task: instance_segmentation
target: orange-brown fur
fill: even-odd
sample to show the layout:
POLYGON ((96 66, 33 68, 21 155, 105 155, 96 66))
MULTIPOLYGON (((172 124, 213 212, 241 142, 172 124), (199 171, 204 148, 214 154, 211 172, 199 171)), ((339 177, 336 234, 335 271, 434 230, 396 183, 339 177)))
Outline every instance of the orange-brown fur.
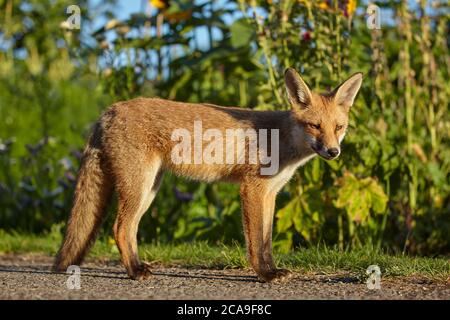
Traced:
POLYGON ((318 153, 323 156, 324 148, 338 146, 347 126, 348 110, 360 86, 360 76, 354 76, 345 82, 333 92, 326 95, 312 93, 293 69, 288 69, 285 76, 288 95, 292 105, 292 111, 255 111, 239 108, 223 107, 207 104, 182 103, 155 98, 139 98, 115 104, 106 110, 97 123, 84 153, 82 165, 78 177, 73 206, 65 237, 55 264, 56 270, 65 270, 70 264, 80 264, 89 247, 93 242, 105 214, 107 204, 114 189, 118 195, 118 212, 114 227, 114 236, 128 274, 134 279, 145 279, 151 275, 149 266, 139 260, 137 246, 137 231, 140 218, 148 209, 158 189, 165 171, 170 171, 177 175, 201 181, 228 181, 240 184, 243 224, 250 263, 260 278, 265 281, 269 281, 287 278, 290 273, 286 270, 277 269, 272 256, 272 227, 276 195, 291 177, 296 169, 318 153), (216 128, 224 132, 227 128, 279 129, 279 172, 271 176, 260 175, 261 164, 176 164, 171 161, 171 151, 176 142, 171 139, 172 132, 180 127, 192 130, 194 120, 202 120, 203 129, 216 128), (312 140, 323 149, 317 150, 311 147, 312 140), (313 128, 312 124, 320 124, 320 128, 313 128), (336 125, 343 125, 337 130, 336 125))

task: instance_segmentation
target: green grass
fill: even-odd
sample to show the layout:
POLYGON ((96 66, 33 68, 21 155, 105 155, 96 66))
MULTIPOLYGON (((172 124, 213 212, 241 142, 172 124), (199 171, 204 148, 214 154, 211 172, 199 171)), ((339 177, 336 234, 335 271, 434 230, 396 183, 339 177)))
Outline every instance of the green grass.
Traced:
MULTIPOLYGON (((321 247, 298 249, 288 254, 275 254, 279 266, 305 273, 325 274, 348 273, 355 277, 364 278, 367 267, 374 264, 380 267, 383 276, 416 276, 444 280, 450 278, 450 263, 448 258, 443 257, 437 258, 415 257, 399 254, 390 254, 369 248, 365 248, 342 251, 335 248, 321 247)), ((212 245, 205 242, 188 243, 160 245, 144 244, 140 246, 140 255, 145 260, 157 264, 167 266, 177 266, 207 268, 249 268, 246 258, 245 249, 238 245, 212 245)), ((45 236, 27 235, 5 232, 0 230, 0 253, 33 253, 49 255, 54 255, 58 249, 61 239, 60 233, 52 232, 45 236)), ((102 239, 97 241, 89 255, 92 258, 102 258, 119 259, 118 251, 112 239, 102 239)))

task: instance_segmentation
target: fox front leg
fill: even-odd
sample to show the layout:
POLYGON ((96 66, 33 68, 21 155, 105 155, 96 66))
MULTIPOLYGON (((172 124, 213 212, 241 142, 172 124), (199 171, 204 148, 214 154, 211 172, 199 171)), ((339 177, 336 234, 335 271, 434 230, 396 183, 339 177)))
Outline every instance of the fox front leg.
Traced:
POLYGON ((273 216, 275 203, 275 194, 269 193, 267 189, 262 184, 251 182, 253 183, 243 183, 241 186, 241 194, 242 208, 244 232, 246 241, 248 257, 251 264, 260 279, 265 282, 285 281, 292 275, 288 270, 281 269, 277 269, 273 260, 271 239, 272 235, 273 216))

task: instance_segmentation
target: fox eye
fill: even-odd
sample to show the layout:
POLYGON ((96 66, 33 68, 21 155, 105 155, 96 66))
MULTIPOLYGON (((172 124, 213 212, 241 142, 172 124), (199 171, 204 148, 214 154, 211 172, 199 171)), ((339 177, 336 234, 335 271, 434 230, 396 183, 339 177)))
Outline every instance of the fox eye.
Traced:
POLYGON ((319 128, 320 130, 320 124, 308 123, 309 126, 313 128, 318 130, 319 128))
POLYGON ((337 125, 336 127, 336 131, 338 131, 342 129, 343 127, 343 125, 337 125))

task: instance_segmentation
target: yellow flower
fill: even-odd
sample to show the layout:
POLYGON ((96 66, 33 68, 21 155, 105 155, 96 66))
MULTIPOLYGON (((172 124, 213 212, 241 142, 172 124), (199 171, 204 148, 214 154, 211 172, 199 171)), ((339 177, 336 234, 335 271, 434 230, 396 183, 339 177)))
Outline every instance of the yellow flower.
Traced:
POLYGON ((357 0, 348 0, 347 7, 347 12, 349 16, 352 16, 356 9, 357 5, 357 0))
POLYGON ((116 244, 114 238, 113 238, 110 236, 108 236, 107 243, 108 241, 108 245, 112 246, 116 244))
POLYGON ((167 2, 169 1, 159 0, 149 0, 149 2, 150 4, 158 9, 163 9, 167 6, 167 2))
POLYGON ((325 10, 329 9, 328 2, 326 1, 321 1, 323 2, 319 3, 318 7, 323 10, 325 10))

